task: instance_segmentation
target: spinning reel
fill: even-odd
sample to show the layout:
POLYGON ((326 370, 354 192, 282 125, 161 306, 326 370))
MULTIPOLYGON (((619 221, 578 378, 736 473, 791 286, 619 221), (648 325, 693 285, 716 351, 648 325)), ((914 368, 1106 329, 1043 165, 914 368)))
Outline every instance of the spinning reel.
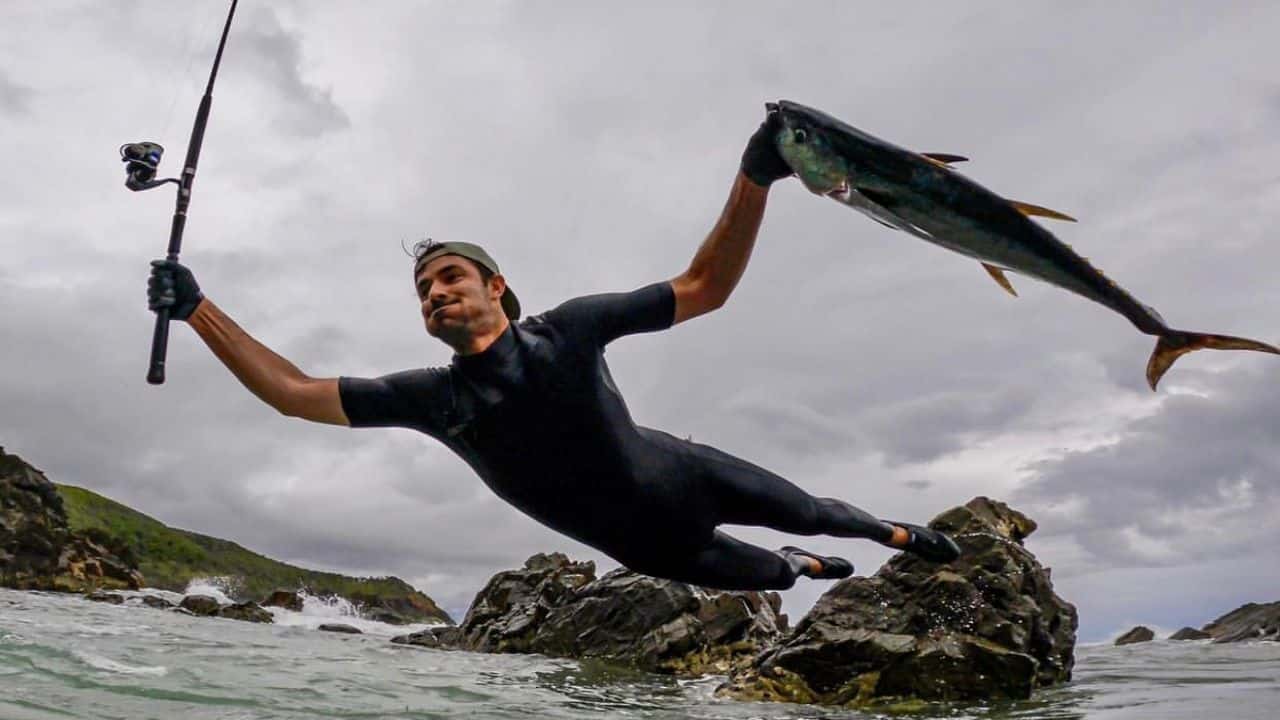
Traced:
POLYGON ((146 141, 122 145, 120 149, 121 161, 126 163, 126 187, 133 191, 152 189, 169 182, 181 185, 181 181, 175 178, 155 179, 159 162, 165 149, 157 143, 146 141))

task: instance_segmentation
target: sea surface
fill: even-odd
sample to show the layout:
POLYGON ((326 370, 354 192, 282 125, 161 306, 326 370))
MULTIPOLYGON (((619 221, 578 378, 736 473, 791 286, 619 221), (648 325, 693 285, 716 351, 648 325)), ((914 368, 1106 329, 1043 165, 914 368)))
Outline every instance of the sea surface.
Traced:
MULTIPOLYGON (((743 703, 714 697, 719 678, 682 680, 614 669, 598 664, 525 656, 448 652, 393 645, 389 637, 423 627, 395 627, 357 618, 349 605, 308 598, 301 614, 275 608, 276 625, 197 617, 137 606, 94 603, 76 596, 0 590, 0 720, 79 718, 265 719, 270 718, 643 718, 750 719, 891 717, 869 713, 782 704, 743 703), (322 622, 344 622, 364 629, 364 635, 340 635, 316 630, 322 622)), ((1203 642, 1156 642, 1129 646, 1079 645, 1074 682, 1039 694, 1032 701, 981 705, 936 704, 892 718, 1113 718, 1269 720, 1280 717, 1280 643, 1213 645, 1203 642)), ((188 588, 216 594, 216 589, 188 588)))

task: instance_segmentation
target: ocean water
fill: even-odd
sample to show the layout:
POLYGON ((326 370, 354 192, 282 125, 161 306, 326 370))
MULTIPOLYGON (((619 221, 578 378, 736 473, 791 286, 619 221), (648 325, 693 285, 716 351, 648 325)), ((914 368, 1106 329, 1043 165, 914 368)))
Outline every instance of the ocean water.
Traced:
MULTIPOLYGON (((0 720, 71 718, 166 718, 240 720, 275 718, 694 718, 699 719, 870 718, 871 713, 782 704, 742 703, 713 697, 718 678, 683 680, 624 671, 597 664, 537 657, 439 651, 393 645, 388 638, 417 628, 394 627, 354 617, 349 606, 309 599, 301 614, 277 609, 274 626, 191 616, 136 606, 94 603, 75 596, 0 590, 0 720), (363 628, 365 635, 342 635, 316 631, 322 622, 343 622, 363 628)), ((1113 718, 1271 720, 1280 716, 1280 643, 1219 645, 1161 641, 1118 648, 1106 645, 1077 647, 1076 680, 1039 694, 1031 701, 982 705, 933 704, 904 716, 919 718, 1113 718)))

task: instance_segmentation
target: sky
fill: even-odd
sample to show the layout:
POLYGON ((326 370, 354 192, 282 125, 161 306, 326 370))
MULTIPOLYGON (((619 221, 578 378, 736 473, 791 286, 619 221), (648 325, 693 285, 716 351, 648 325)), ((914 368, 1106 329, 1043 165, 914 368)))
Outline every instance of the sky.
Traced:
MULTIPOLYGON (((424 333, 404 246, 426 237, 484 243, 531 315, 583 294, 631 289, 680 274, 717 218, 765 102, 788 99, 816 107, 903 147, 971 157, 958 170, 997 193, 1067 212, 1081 222, 1045 225, 1176 327, 1280 341, 1280 249, 1273 226, 1280 217, 1280 7, 1272 3, 993 3, 245 2, 239 8, 217 83, 182 251, 205 293, 251 334, 314 377, 369 376, 450 362, 451 350, 424 333)), ((751 265, 723 309, 663 333, 623 338, 606 355, 636 421, 746 457, 818 495, 844 498, 882 518, 921 522, 981 494, 1007 502, 1040 523, 1026 544, 1052 572, 1057 593, 1080 608, 1080 640, 1101 641, 1139 623, 1167 629, 1200 625, 1245 602, 1280 601, 1280 358, 1256 353, 1201 352, 1181 359, 1153 394, 1142 376, 1153 342, 1112 311, 1035 280, 1011 274, 1020 297, 1007 296, 974 261, 881 226, 790 181, 775 184, 751 265)), ((459 618, 487 578, 537 552, 561 551, 611 570, 617 563, 545 528, 500 501, 444 446, 410 430, 348 430, 286 418, 248 394, 186 326, 172 327, 166 385, 144 382, 153 321, 144 301, 149 261, 164 254, 173 208, 173 187, 134 194, 125 189, 116 147, 145 138, 167 146, 162 172, 177 173, 227 8, 222 2, 18 2, 0 3, 0 294, 0 443, 62 482, 88 487, 174 526, 226 538, 273 557, 316 569, 405 577, 459 618)), ((850 558, 869 575, 891 552, 869 541, 808 538, 806 548, 850 558)), ((797 620, 829 585, 803 580, 784 594, 784 610, 797 620)), ((727 528, 735 536, 773 548, 796 541, 769 529, 727 528)))

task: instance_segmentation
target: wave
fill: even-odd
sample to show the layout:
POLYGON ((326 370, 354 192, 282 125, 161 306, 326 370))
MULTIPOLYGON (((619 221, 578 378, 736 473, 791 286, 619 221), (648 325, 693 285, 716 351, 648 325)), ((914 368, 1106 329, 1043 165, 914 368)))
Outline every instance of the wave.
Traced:
POLYGON ((74 648, 70 653, 78 660, 96 669, 114 673, 129 675, 138 675, 156 677, 162 677, 168 673, 166 666, 138 666, 130 665, 102 656, 74 648))

